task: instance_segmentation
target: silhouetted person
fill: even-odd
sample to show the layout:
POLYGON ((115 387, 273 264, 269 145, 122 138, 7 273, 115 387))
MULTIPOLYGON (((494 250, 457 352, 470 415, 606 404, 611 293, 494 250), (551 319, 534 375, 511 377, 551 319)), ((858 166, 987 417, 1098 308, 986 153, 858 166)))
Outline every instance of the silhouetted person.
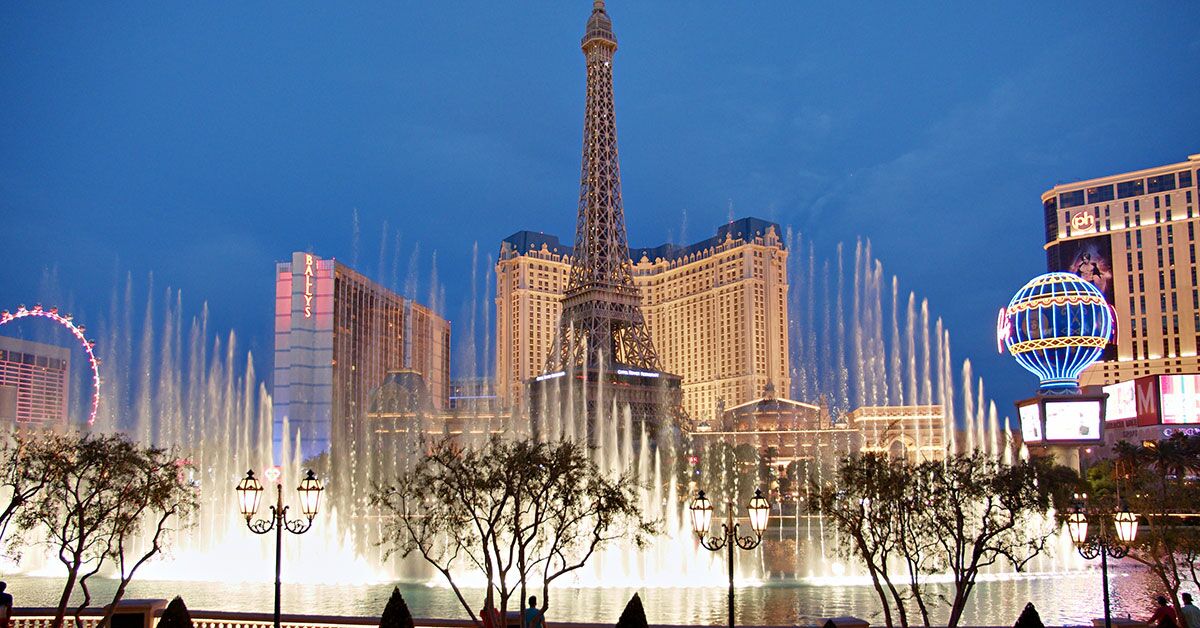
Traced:
POLYGON ((499 610, 494 607, 490 602, 485 601, 485 604, 480 613, 483 628, 500 628, 501 624, 499 610))
POLYGON ((1028 602, 1025 606, 1014 625, 1014 628, 1045 628, 1038 612, 1032 602, 1028 602))
POLYGON ((1189 593, 1184 593, 1180 596, 1184 604, 1180 610, 1180 614, 1185 621, 1187 628, 1200 628, 1200 609, 1193 604, 1193 596, 1189 593))
POLYGON ((7 583, 0 580, 0 628, 9 628, 14 601, 12 595, 6 592, 7 583))
POLYGON ((1161 595, 1156 598, 1157 606, 1153 615, 1148 619, 1146 623, 1157 628, 1179 628, 1179 622, 1174 608, 1169 605, 1166 597, 1161 595))
POLYGON ((542 611, 537 608, 537 599, 535 595, 528 598, 528 607, 524 612, 524 618, 525 628, 544 628, 544 617, 542 611))

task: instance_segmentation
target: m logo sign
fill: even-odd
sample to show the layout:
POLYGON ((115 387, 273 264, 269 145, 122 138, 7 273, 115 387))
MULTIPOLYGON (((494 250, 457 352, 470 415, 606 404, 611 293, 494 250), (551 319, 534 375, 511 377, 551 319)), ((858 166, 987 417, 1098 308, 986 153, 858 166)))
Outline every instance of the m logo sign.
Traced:
POLYGON ((1135 396, 1138 425, 1152 425, 1160 422, 1158 380, 1158 376, 1150 376, 1135 380, 1135 396))

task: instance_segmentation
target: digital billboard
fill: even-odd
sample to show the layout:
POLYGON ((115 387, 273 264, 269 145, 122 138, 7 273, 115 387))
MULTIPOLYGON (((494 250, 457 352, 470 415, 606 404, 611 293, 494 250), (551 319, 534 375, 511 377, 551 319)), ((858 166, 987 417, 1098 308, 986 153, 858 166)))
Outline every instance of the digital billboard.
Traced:
POLYGON ((1019 407, 1019 416, 1021 427, 1023 442, 1039 442, 1043 440, 1042 436, 1039 405, 1036 401, 1019 407))
POLYGON ((1160 406, 1161 420, 1162 424, 1185 424, 1200 423, 1200 375, 1190 374, 1186 375, 1159 375, 1160 406))
POLYGON ((1109 395, 1106 406, 1106 421, 1116 421, 1136 418, 1137 412, 1134 381, 1129 380, 1103 387, 1103 392, 1109 395))
MULTIPOLYGON (((1047 251, 1050 255, 1051 271, 1063 271, 1075 274, 1096 287, 1104 296, 1107 303, 1111 306, 1115 303, 1111 239, 1108 233, 1080 239, 1063 241, 1056 244, 1053 251, 1047 251)), ((1112 339, 1102 354, 1101 360, 1111 360, 1116 358, 1116 338, 1123 330, 1115 329, 1112 339)))
POLYGON ((1098 400, 1075 400, 1069 401, 1045 400, 1045 428, 1044 437, 1047 442, 1073 442, 1090 441, 1099 442, 1101 438, 1101 414, 1102 402, 1098 400))
POLYGON ((1111 244, 1108 234, 1075 240, 1060 242, 1059 260, 1062 268, 1054 269, 1073 273, 1091 283, 1104 294, 1105 298, 1111 305, 1114 301, 1111 244))

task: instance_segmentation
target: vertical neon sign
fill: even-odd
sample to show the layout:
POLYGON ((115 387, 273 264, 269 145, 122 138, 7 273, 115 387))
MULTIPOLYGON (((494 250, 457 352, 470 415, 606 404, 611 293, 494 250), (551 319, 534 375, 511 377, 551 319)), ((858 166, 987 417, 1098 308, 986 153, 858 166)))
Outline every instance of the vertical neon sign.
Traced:
POLYGON ((313 270, 314 259, 312 254, 305 254, 305 288, 304 297, 305 301, 304 312, 305 318, 311 318, 312 314, 313 286, 314 268, 313 270))

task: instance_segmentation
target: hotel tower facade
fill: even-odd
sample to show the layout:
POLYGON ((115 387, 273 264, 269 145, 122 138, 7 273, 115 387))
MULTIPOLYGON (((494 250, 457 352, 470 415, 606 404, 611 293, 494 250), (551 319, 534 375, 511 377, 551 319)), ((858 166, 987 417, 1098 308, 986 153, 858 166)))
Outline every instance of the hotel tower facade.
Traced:
POLYGON ((365 420, 370 393, 382 384, 389 371, 415 371, 423 378, 433 409, 443 410, 449 395, 450 323, 428 308, 396 294, 333 259, 323 259, 311 253, 295 252, 290 261, 276 264, 275 358, 273 394, 276 456, 280 456, 283 425, 286 419, 291 437, 300 434, 304 459, 330 450, 331 444, 354 433, 353 422, 365 420))
MULTIPOLYGON (((717 420, 720 411, 761 397, 769 382, 780 391, 789 390, 787 253, 777 224, 756 218, 745 218, 720 226, 713 237, 685 246, 666 244, 650 248, 630 248, 634 283, 639 290, 646 324, 665 370, 682 376, 683 408, 693 422, 717 420)), ((522 230, 502 241, 496 269, 496 394, 503 404, 520 408, 525 401, 527 380, 543 372, 554 343, 574 250, 554 236, 522 230)))
POLYGON ((1055 186, 1042 194, 1048 270, 1074 272, 1097 286, 1112 306, 1116 321, 1115 341, 1106 350, 1102 360, 1088 368, 1080 379, 1081 385, 1106 385, 1150 375, 1200 372, 1200 283, 1197 276, 1197 240, 1200 218, 1196 200, 1200 178, 1200 153, 1181 162, 1055 186))

